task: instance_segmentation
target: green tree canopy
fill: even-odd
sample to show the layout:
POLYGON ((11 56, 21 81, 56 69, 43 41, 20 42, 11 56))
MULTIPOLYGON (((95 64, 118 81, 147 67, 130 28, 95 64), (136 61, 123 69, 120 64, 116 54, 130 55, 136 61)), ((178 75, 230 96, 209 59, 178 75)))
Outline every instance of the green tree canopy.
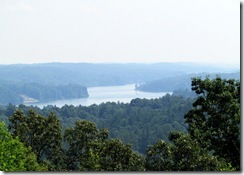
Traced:
POLYGON ((206 148, 210 151, 215 155, 225 159, 226 161, 231 163, 235 168, 240 169, 240 82, 232 79, 222 79, 219 77, 215 77, 217 78, 211 80, 207 78, 203 80, 199 78, 192 78, 192 90, 195 91, 198 96, 197 100, 193 104, 193 108, 185 116, 186 122, 189 126, 188 131, 192 138, 197 140, 200 143, 201 147, 206 148))
POLYGON ((223 160, 219 160, 216 156, 211 155, 211 153, 206 149, 200 147, 198 142, 190 137, 190 135, 176 132, 169 134, 169 140, 173 142, 173 144, 166 142, 162 140, 158 141, 155 145, 149 147, 147 151, 146 160, 146 170, 149 171, 229 171, 234 170, 231 166, 229 169, 229 165, 223 160))
POLYGON ((17 110, 13 115, 9 117, 11 131, 15 137, 19 137, 20 141, 24 143, 26 146, 30 146, 35 154, 39 163, 43 161, 48 160, 55 164, 60 160, 55 159, 61 151, 61 143, 62 139, 60 122, 53 112, 47 117, 42 116, 31 110, 29 111, 28 115, 24 115, 22 111, 17 110))
POLYGON ((26 147, 23 143, 20 142, 18 138, 13 138, 12 136, 7 130, 4 123, 0 121, 0 171, 45 171, 46 169, 47 168, 41 166, 37 163, 37 159, 36 156, 32 151, 30 147, 26 147))
POLYGON ((100 153, 100 157, 101 169, 107 171, 143 171, 144 169, 144 157, 132 151, 131 145, 125 144, 123 144, 121 140, 117 139, 113 139, 111 140, 107 140, 103 145, 102 150, 100 153))
POLYGON ((75 127, 73 127, 66 129, 64 135, 64 139, 68 145, 67 156, 67 168, 71 170, 76 170, 76 171, 80 170, 82 164, 81 160, 87 150, 89 150, 88 144, 94 140, 99 139, 99 130, 97 129, 95 124, 89 121, 82 120, 80 120, 75 123, 75 127))
POLYGON ((136 170, 140 171, 144 170, 144 158, 138 154, 132 151, 131 145, 127 145, 123 144, 121 140, 116 139, 108 140, 108 129, 97 129, 95 124, 89 121, 84 120, 80 120, 76 122, 75 127, 70 128, 65 130, 64 138, 68 145, 68 148, 66 153, 67 157, 66 161, 67 169, 71 170, 80 171, 80 170, 85 171, 129 171, 136 170))

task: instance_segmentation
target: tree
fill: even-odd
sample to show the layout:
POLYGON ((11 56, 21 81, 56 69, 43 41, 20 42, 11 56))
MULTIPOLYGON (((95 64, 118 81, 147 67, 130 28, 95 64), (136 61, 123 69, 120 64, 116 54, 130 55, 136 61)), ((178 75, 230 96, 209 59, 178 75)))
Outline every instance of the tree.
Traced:
POLYGON ((154 145, 149 147, 146 152, 145 167, 147 171, 168 171, 172 170, 173 162, 174 161, 172 156, 173 156, 171 152, 171 145, 166 142, 162 140, 160 140, 154 145))
POLYGON ((186 122, 189 126, 188 129, 189 133, 193 139, 195 139, 200 143, 201 147, 206 148, 210 151, 215 155, 223 158, 239 171, 240 167, 240 82, 232 79, 227 80, 217 77, 211 80, 208 77, 204 80, 197 78, 192 78, 192 89, 198 96, 197 100, 193 104, 193 108, 185 116, 186 122))
MULTIPOLYGON (((89 121, 82 120, 78 120, 75 124, 75 127, 69 128, 65 130, 64 137, 65 142, 68 144, 67 157, 66 161, 67 169, 71 170, 75 170, 77 171, 81 169, 82 167, 82 163, 81 161, 87 151, 91 151, 89 149, 89 143, 95 140, 99 139, 100 134, 98 129, 97 129, 95 124, 89 121)), ((101 136, 106 138, 108 136, 101 135, 101 136)))
POLYGON ((146 160, 146 170, 149 171, 230 171, 235 170, 224 161, 219 159, 215 156, 211 155, 211 153, 206 149, 200 147, 198 142, 191 138, 189 134, 174 132, 169 135, 169 140, 173 142, 173 144, 171 144, 162 140, 158 141, 155 145, 149 147, 147 151, 146 160))
POLYGON ((95 124, 89 121, 81 120, 76 122, 75 127, 67 129, 65 130, 64 138, 68 145, 67 154, 66 152, 67 157, 66 162, 67 166, 66 170, 85 171, 130 171, 134 170, 140 171, 144 170, 144 158, 138 154, 132 151, 131 145, 127 145, 123 144, 121 140, 116 139, 108 140, 108 129, 97 129, 95 124))
POLYGON ((57 158, 60 154, 61 150, 61 143, 62 139, 60 122, 53 112, 47 117, 42 116, 31 110, 29 111, 28 115, 24 115, 22 111, 18 110, 9 118, 10 123, 10 127, 11 131, 15 137, 19 137, 20 141, 24 143, 26 146, 30 146, 35 154, 37 155, 37 161, 40 163, 46 160, 50 161, 50 162, 56 166, 60 160, 57 160, 57 158))
POLYGON ((131 145, 126 144, 126 145, 122 143, 122 141, 118 139, 113 139, 111 140, 107 140, 103 145, 102 151, 100 153, 100 158, 101 170, 106 171, 144 171, 144 157, 132 151, 131 145))
POLYGON ((37 159, 35 154, 32 151, 30 147, 28 147, 24 146, 24 144, 20 142, 18 138, 13 138, 9 132, 7 130, 4 123, 0 121, 0 170, 3 171, 45 171, 46 169, 47 168, 41 166, 37 163, 37 159))

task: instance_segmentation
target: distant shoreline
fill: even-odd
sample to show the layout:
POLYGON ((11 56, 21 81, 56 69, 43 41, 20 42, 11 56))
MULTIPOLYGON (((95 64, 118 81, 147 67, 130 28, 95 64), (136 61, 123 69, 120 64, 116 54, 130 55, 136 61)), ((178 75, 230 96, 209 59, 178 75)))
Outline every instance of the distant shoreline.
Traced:
POLYGON ((39 101, 39 100, 26 96, 28 95, 21 94, 23 95, 19 95, 23 98, 23 102, 24 104, 33 103, 38 103, 39 101))

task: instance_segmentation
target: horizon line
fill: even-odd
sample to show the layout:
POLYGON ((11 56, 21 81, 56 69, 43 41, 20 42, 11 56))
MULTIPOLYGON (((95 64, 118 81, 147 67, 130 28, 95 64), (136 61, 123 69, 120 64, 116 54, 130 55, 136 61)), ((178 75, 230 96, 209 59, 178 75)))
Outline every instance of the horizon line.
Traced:
POLYGON ((240 68, 241 66, 241 61, 240 64, 234 63, 228 63, 210 62, 206 62, 182 61, 176 61, 172 62, 168 61, 161 61, 155 62, 157 61, 147 62, 137 62, 139 61, 131 62, 90 62, 84 61, 78 62, 56 61, 51 61, 49 62, 42 62, 24 63, 20 63, 22 62, 16 63, 0 63, 0 65, 27 65, 44 64, 160 64, 164 63, 171 64, 196 64, 200 65, 217 66, 221 66, 227 67, 232 66, 236 66, 240 68))

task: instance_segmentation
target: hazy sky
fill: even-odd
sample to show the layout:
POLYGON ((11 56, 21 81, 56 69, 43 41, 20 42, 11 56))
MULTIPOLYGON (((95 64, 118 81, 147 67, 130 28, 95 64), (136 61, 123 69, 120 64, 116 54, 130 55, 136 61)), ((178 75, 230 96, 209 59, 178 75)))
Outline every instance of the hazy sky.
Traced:
POLYGON ((240 1, 234 0, 20 0, 0 0, 0 64, 25 63, 56 62, 202 62, 232 64, 236 65, 240 64, 240 1))

